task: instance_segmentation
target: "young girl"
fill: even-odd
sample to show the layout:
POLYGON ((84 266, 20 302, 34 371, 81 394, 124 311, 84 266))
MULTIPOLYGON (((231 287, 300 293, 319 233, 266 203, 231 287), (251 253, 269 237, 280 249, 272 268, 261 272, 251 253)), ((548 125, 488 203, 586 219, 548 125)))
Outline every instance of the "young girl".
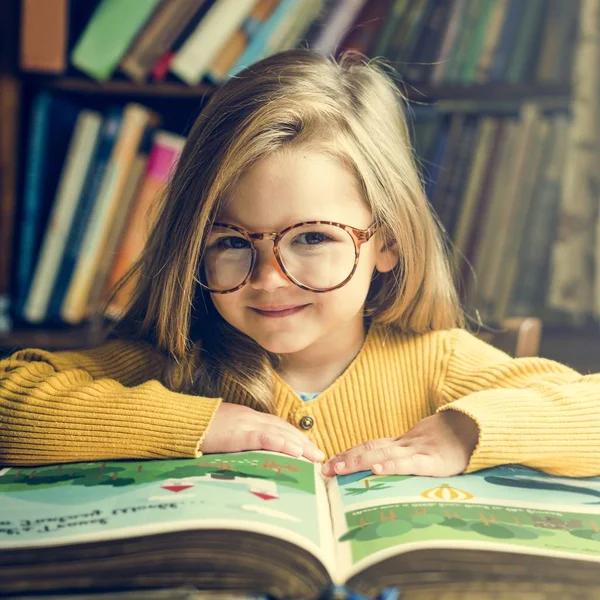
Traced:
POLYGON ((322 462, 325 475, 371 469, 375 473, 447 476, 508 463, 519 463, 557 475, 585 476, 600 475, 600 375, 585 376, 552 361, 537 358, 513 359, 466 332, 439 232, 412 157, 401 97, 392 81, 380 68, 347 58, 337 63, 303 49, 277 54, 254 65, 217 91, 193 128, 137 270, 140 276, 130 309, 101 347, 81 352, 18 351, 0 364, 0 465, 136 458, 196 457, 204 453, 267 449, 322 462))

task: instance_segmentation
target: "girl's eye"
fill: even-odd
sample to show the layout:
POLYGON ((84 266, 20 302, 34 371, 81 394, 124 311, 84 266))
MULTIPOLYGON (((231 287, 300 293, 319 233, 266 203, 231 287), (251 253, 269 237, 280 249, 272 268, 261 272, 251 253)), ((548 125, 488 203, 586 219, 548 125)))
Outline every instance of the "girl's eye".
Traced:
POLYGON ((250 245, 248 241, 244 238, 236 236, 231 236, 227 237, 222 237, 218 239, 214 245, 219 249, 247 249, 250 245))
POLYGON ((324 243, 332 240, 332 238, 326 234, 321 232, 308 232, 297 235, 294 241, 296 243, 310 245, 316 245, 324 243))

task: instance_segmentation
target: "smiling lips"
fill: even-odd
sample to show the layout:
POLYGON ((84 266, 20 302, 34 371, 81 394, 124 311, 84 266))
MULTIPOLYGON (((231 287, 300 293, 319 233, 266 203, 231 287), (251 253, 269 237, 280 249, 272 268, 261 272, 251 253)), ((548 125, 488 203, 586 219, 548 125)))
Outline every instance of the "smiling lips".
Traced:
POLYGON ((270 306, 256 307, 251 307, 253 311, 262 316, 269 318, 278 318, 290 316, 299 312, 309 305, 268 305, 270 306))

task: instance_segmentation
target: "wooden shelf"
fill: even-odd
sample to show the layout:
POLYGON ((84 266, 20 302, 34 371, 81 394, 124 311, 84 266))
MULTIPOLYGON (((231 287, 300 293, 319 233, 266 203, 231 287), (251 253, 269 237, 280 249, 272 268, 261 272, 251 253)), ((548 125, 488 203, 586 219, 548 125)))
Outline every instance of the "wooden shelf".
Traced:
POLYGON ((56 329, 22 329, 4 333, 0 332, 0 355, 9 353, 18 349, 27 348, 39 348, 49 350, 62 350, 93 347, 102 341, 103 335, 97 330, 92 330, 88 325, 75 327, 56 329))
MULTIPOLYGON (((568 84, 545 85, 535 84, 495 84, 454 85, 444 85, 440 86, 401 84, 401 89, 413 101, 429 104, 434 101, 455 100, 494 102, 521 102, 526 99, 543 101, 568 102, 571 90, 568 84)), ((25 79, 37 85, 51 89, 84 94, 105 95, 149 96, 179 98, 201 98, 211 94, 217 88, 213 85, 205 84, 190 86, 175 82, 151 83, 137 83, 126 80, 111 80, 104 82, 98 82, 87 78, 74 76, 52 77, 29 74, 25 74, 25 79)))
POLYGON ((125 80, 111 80, 104 82, 99 82, 84 78, 74 77, 47 77, 35 75, 30 75, 25 78, 35 85, 53 90, 85 94, 117 96, 146 96, 180 98, 201 98, 212 93, 216 87, 209 85, 185 86, 187 85, 172 82, 156 83, 144 83, 140 84, 125 80))

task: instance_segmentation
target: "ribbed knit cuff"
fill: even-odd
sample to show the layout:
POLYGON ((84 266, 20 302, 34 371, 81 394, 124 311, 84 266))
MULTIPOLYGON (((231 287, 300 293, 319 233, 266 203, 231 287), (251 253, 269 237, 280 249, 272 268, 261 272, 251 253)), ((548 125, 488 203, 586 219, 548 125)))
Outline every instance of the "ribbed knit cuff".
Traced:
POLYGON ((590 403, 583 400, 579 406, 571 401, 561 401, 542 396, 537 390, 513 389, 495 389, 475 393, 445 405, 436 411, 457 410, 471 417, 479 427, 479 442, 470 459, 466 473, 506 464, 521 464, 553 474, 568 476, 592 476, 600 473, 600 405, 596 402, 590 403))
POLYGON ((4 409, 7 421, 2 440, 0 463, 8 465, 31 465, 64 462, 128 459, 154 459, 199 456, 201 443, 222 399, 185 395, 168 390, 157 381, 149 381, 135 388, 123 388, 111 380, 98 380, 93 386, 64 397, 58 402, 41 394, 28 398, 26 414, 17 400, 12 411, 10 405, 4 409))

